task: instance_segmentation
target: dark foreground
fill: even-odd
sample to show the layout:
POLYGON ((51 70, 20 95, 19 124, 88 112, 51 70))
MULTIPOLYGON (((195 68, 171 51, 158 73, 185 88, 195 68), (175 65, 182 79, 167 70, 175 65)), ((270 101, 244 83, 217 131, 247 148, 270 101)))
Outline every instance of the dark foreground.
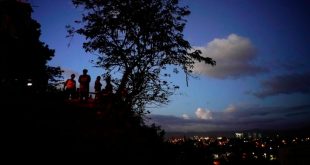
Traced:
MULTIPOLYGON (((18 155, 47 155, 55 159, 59 158, 55 155, 75 155, 92 156, 93 160, 105 162, 112 162, 110 164, 126 163, 145 164, 205 164, 209 165, 216 164, 267 164, 271 165, 290 164, 305 164, 309 163, 307 156, 309 153, 309 146, 284 148, 281 160, 270 161, 265 159, 248 159, 244 160, 238 157, 234 157, 231 159, 221 159, 215 160, 213 152, 221 153, 224 147, 212 146, 204 146, 191 140, 181 143, 175 144, 164 140, 164 135, 162 130, 156 126, 147 126, 141 123, 141 120, 124 108, 118 107, 107 111, 102 106, 98 106, 94 103, 82 103, 69 101, 65 101, 61 96, 56 94, 37 97, 24 97, 19 96, 12 99, 2 99, 1 103, 2 139, 1 149, 4 153, 18 155)), ((232 153, 238 155, 245 146, 240 143, 232 153)))

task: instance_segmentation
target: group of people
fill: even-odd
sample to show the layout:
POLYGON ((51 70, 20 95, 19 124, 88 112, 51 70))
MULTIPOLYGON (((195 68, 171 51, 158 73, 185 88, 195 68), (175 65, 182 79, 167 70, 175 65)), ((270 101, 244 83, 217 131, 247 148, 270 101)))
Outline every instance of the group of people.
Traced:
MULTIPOLYGON (((80 99, 80 101, 87 101, 89 97, 89 85, 91 81, 91 79, 90 75, 86 74, 88 73, 88 70, 87 69, 83 69, 83 74, 79 76, 78 81, 80 85, 78 89, 79 90, 77 90, 75 78, 75 74, 71 74, 71 78, 66 80, 64 87, 66 94, 66 98, 69 99, 69 98, 74 99, 79 97, 80 99)), ((113 92, 113 87, 111 83, 111 78, 108 76, 106 79, 106 86, 102 91, 102 86, 101 81, 100 83, 101 77, 99 76, 97 76, 94 87, 95 91, 95 99, 99 99, 99 98, 101 94, 108 95, 112 94, 113 92)))

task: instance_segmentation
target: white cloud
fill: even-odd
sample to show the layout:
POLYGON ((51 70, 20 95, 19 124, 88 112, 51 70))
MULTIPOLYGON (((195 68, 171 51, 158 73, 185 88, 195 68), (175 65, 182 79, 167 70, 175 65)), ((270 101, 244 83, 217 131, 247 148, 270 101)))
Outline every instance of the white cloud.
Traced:
POLYGON ((251 63, 256 57, 256 52, 255 48, 249 39, 235 34, 231 34, 226 38, 220 39, 216 38, 212 41, 208 43, 206 47, 194 47, 202 51, 202 56, 209 57, 213 58, 216 62, 215 66, 206 65, 203 63, 196 63, 194 69, 194 73, 202 74, 221 79, 230 78, 239 78, 243 76, 251 76, 266 70, 263 68, 255 65, 251 63))
POLYGON ((230 104, 224 111, 224 112, 231 113, 238 111, 237 110, 236 106, 232 104, 230 104))
POLYGON ((184 115, 183 113, 182 118, 186 120, 190 119, 189 115, 185 114, 184 115))
POLYGON ((209 120, 213 119, 212 112, 210 110, 206 110, 202 108, 197 108, 196 113, 195 111, 196 116, 198 119, 209 120))

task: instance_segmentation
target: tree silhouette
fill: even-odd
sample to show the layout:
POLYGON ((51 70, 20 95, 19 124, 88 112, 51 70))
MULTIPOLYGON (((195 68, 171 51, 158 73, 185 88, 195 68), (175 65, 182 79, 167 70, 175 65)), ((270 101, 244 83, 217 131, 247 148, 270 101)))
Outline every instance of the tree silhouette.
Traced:
POLYGON ((203 57, 200 50, 194 50, 188 41, 185 40, 182 33, 186 23, 184 17, 190 14, 189 8, 180 6, 178 0, 106 0, 102 1, 92 0, 72 0, 73 4, 84 9, 84 13, 81 21, 75 21, 79 25, 79 29, 68 25, 68 36, 72 37, 75 33, 86 36, 86 40, 83 46, 87 52, 90 52, 99 55, 95 65, 106 69, 108 75, 121 75, 113 78, 113 82, 117 85, 116 94, 118 97, 125 88, 127 92, 125 100, 129 107, 139 114, 145 114, 145 107, 147 104, 160 105, 168 102, 168 97, 179 87, 167 81, 170 76, 170 69, 174 73, 178 73, 180 69, 184 71, 187 81, 188 77, 192 75, 192 69, 195 61, 204 62, 207 64, 215 65, 215 61, 208 57, 203 57))
POLYGON ((24 2, 12 0, 4 0, 0 2, 0 40, 1 62, 0 66, 1 82, 1 89, 11 92, 18 92, 18 94, 24 93, 31 85, 31 89, 37 93, 46 91, 50 80, 53 83, 57 82, 61 76, 62 70, 58 67, 47 66, 47 62, 52 59, 55 51, 51 49, 43 42, 41 42, 39 38, 41 34, 39 23, 31 18, 32 8, 30 4, 24 2), (27 83, 32 83, 27 85, 27 83))

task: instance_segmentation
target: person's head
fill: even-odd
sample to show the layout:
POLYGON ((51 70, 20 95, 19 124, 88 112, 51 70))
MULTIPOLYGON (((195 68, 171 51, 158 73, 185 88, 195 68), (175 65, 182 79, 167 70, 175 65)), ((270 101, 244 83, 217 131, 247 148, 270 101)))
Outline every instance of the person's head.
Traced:
POLYGON ((75 78, 75 74, 71 74, 71 79, 74 79, 75 78))
POLYGON ((87 69, 83 69, 83 73, 84 75, 87 74, 88 70, 87 69))
POLYGON ((99 76, 98 75, 96 79, 99 80, 102 78, 99 76))

